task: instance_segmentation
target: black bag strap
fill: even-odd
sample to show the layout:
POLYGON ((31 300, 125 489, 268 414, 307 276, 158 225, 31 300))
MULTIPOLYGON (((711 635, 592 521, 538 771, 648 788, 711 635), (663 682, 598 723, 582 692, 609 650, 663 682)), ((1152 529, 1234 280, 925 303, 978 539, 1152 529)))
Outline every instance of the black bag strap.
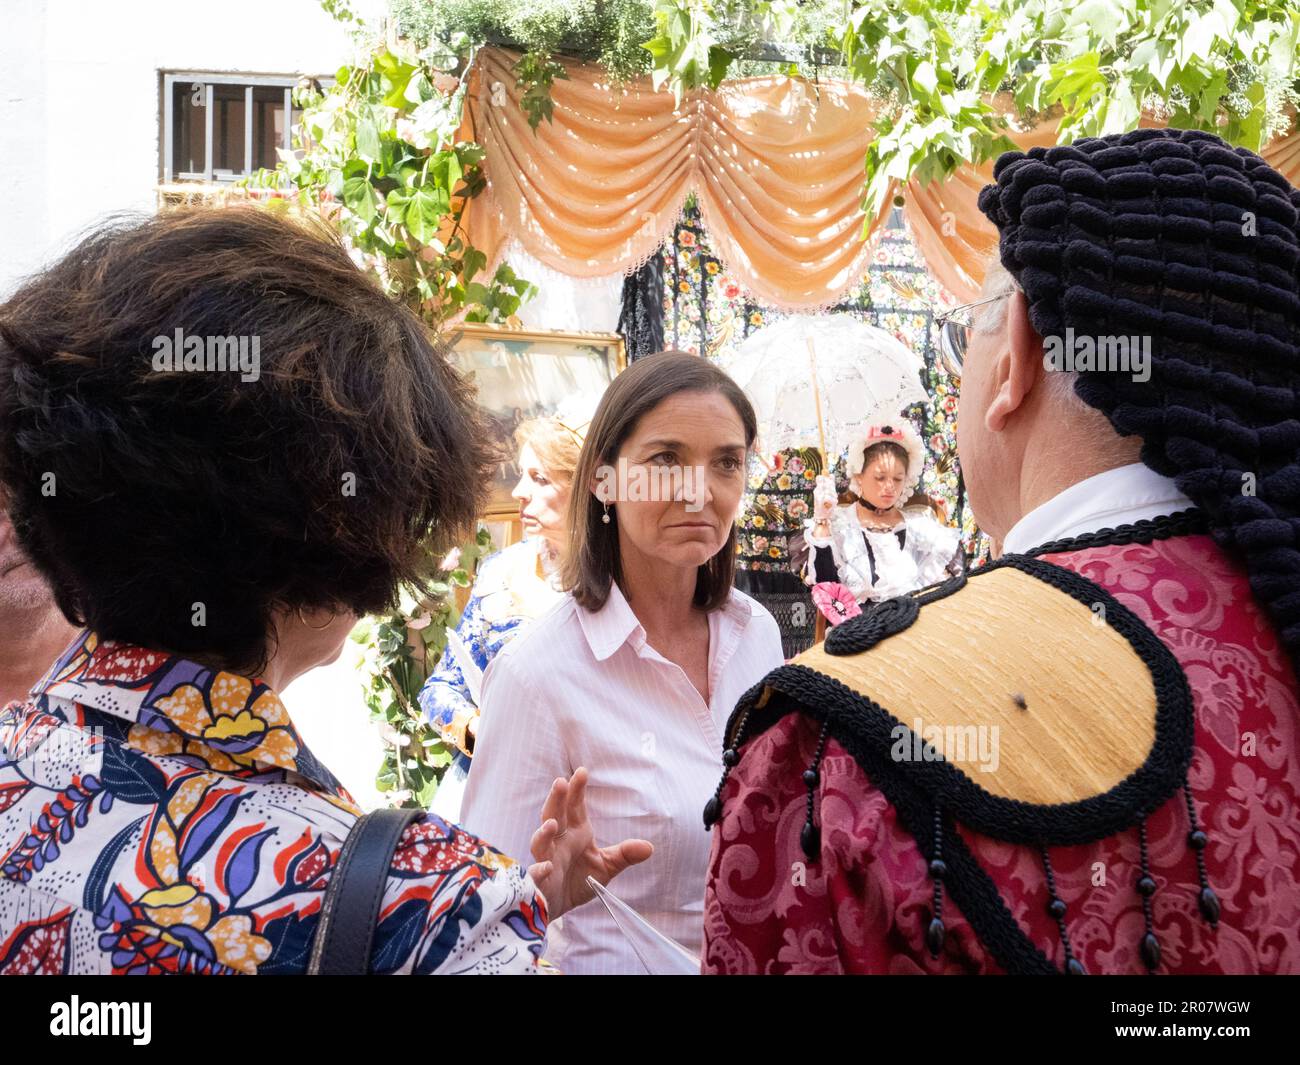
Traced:
POLYGON ((347 836, 326 889, 321 911, 315 932, 307 972, 311 975, 368 975, 371 970, 371 951, 382 899, 395 850, 406 828, 423 812, 419 810, 383 808, 360 817, 347 836))

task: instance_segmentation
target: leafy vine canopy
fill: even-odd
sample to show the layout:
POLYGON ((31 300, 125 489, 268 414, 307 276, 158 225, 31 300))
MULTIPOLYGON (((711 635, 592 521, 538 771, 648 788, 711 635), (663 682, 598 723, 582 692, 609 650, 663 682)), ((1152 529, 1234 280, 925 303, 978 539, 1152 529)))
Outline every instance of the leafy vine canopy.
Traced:
POLYGON ((1230 142, 1256 150, 1291 128, 1300 84, 1300 0, 1043 0, 617 0, 392 0, 392 13, 401 32, 424 48, 443 48, 462 55, 482 44, 509 45, 524 53, 516 69, 523 107, 533 126, 550 117, 550 85, 565 74, 556 57, 569 56, 597 62, 616 84, 644 74, 679 97, 697 88, 717 88, 725 79, 768 73, 797 77, 845 77, 861 82, 882 106, 865 162, 864 203, 870 214, 882 204, 893 182, 942 180, 964 163, 981 163, 1012 147, 1006 129, 1058 114, 1060 141, 1133 129, 1144 114, 1168 125, 1214 131, 1230 142))

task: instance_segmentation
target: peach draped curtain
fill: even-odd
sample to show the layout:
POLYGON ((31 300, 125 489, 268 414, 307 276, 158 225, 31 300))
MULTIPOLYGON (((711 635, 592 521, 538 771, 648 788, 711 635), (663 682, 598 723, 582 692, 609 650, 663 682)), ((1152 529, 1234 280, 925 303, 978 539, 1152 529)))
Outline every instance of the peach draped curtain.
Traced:
MULTIPOLYGON (((864 274, 872 240, 862 240, 863 156, 873 132, 874 105, 859 86, 837 81, 812 82, 782 77, 742 79, 690 94, 678 108, 668 92, 654 92, 645 80, 614 90, 599 67, 567 62, 568 79, 553 83, 554 117, 533 131, 520 107, 513 68, 517 53, 484 48, 471 76, 464 134, 485 146, 488 193, 471 202, 464 222, 472 242, 496 262, 516 243, 542 263, 572 278, 594 278, 631 270, 651 256, 673 229, 686 196, 694 192, 714 247, 728 271, 762 302, 789 309, 813 309, 837 302, 864 274)), ((991 179, 992 164, 962 167, 947 181, 906 185, 904 211, 925 261, 941 284, 960 299, 974 298, 997 235, 975 205, 978 192, 991 179)), ((1268 145, 1263 155, 1294 184, 1300 182, 1300 133, 1268 145)), ((1055 122, 1010 135, 1022 147, 1055 144, 1055 122)), ((869 227, 876 233, 885 211, 869 227)))

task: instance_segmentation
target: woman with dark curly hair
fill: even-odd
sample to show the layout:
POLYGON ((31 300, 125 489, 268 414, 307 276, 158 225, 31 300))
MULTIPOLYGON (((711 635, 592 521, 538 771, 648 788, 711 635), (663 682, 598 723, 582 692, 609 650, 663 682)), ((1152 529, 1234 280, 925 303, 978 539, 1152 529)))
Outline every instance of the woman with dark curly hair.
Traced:
MULTIPOLYGON (((277 693, 296 676, 337 656, 358 615, 391 607, 400 584, 425 578, 434 559, 472 528, 493 463, 470 391, 416 317, 384 296, 335 240, 259 208, 178 213, 108 225, 0 305, 0 494, 19 538, 69 620, 85 627, 23 703, 0 712, 0 965, 60 972, 302 972, 340 845, 360 812, 347 793, 304 746, 277 693), (62 947, 38 952, 22 949, 33 935, 62 947)), ((530 874, 480 840, 433 816, 409 826, 392 861, 371 957, 373 971, 399 973, 536 971, 550 913, 582 900, 587 872, 604 880, 649 850, 638 843, 598 851, 580 814, 583 772, 551 794, 530 874)))

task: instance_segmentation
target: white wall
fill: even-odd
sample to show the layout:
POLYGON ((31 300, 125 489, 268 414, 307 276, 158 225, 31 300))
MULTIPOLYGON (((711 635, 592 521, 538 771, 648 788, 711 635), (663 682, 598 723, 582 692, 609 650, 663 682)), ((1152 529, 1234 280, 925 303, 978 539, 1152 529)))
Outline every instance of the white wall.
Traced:
MULTIPOLYGON (((352 43, 346 31, 313 0, 223 0, 218 4, 193 4, 177 0, 0 0, 0 289, 0 296, 64 247, 79 230, 112 211, 154 209, 160 150, 160 70, 281 74, 331 74, 352 56, 352 43)), ((352 7, 368 19, 384 13, 384 0, 352 0, 352 7)))
MULTIPOLYGON (((220 4, 194 4, 179 0, 0 0, 0 298, 70 243, 88 225, 117 210, 153 211, 159 171, 161 118, 160 71, 271 74, 332 74, 353 56, 348 33, 313 0, 221 0, 220 4)), ((544 268, 529 257, 518 254, 516 267, 521 275, 541 284, 542 295, 520 313, 526 327, 572 330, 612 331, 618 318, 622 276, 574 282, 544 268)), ((388 10, 385 0, 351 0, 351 7, 372 25, 388 10)))
POLYGON ((369 810, 387 804, 375 784, 384 754, 384 742, 376 726, 370 722, 361 687, 361 647, 349 639, 338 661, 310 671, 288 685, 281 694, 284 703, 303 741, 320 762, 331 770, 363 809, 369 810))

